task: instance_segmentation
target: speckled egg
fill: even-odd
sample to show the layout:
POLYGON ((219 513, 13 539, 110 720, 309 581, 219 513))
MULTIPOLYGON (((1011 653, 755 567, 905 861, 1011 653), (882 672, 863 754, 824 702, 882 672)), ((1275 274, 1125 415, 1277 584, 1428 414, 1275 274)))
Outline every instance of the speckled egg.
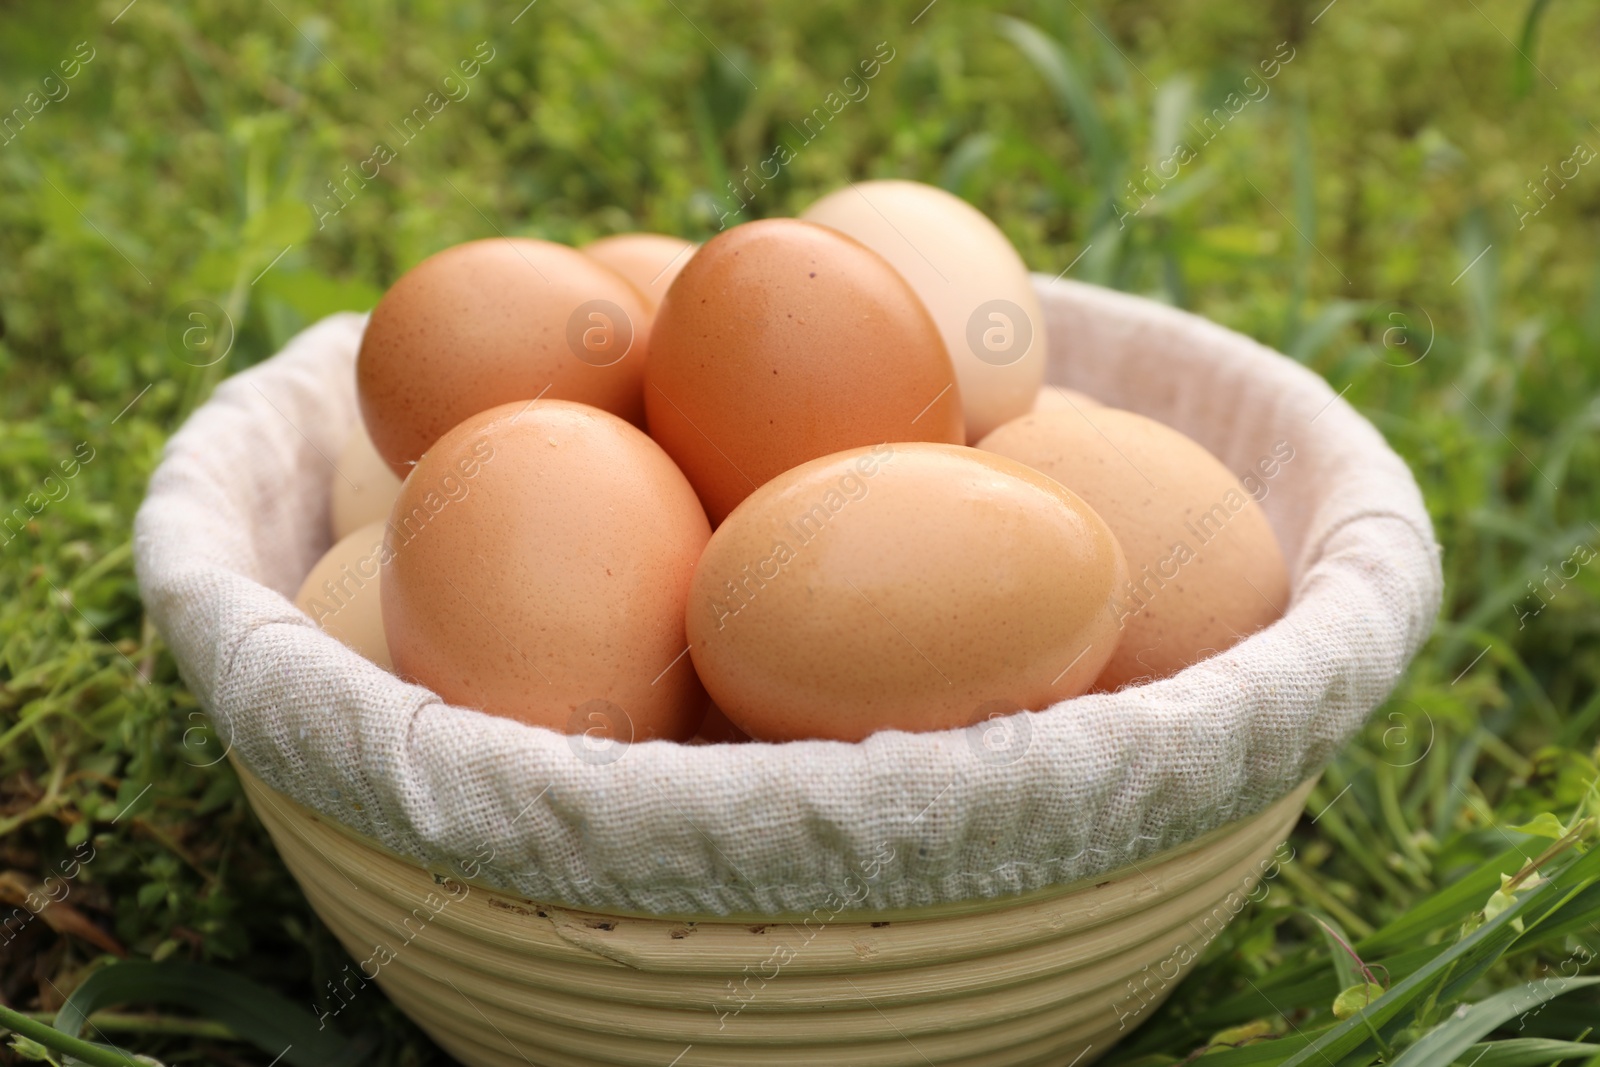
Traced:
POLYGON ((646 360, 648 311, 640 292, 611 269, 574 249, 549 242, 519 238, 496 238, 457 245, 424 260, 396 281, 372 312, 360 346, 357 368, 359 401, 366 427, 381 457, 402 477, 437 438, 466 418, 500 404, 539 397, 573 400, 596 406, 635 423, 642 423, 642 371, 646 360))
POLYGON ((684 615, 690 580, 711 531, 690 485, 657 445, 622 419, 586 405, 547 400, 503 405, 467 418, 431 447, 406 479, 390 520, 382 590, 383 616, 397 673, 428 686, 449 702, 561 731, 627 740, 690 738, 703 717, 705 698, 686 654, 684 615))
POLYGON ((692 257, 669 291, 657 315, 651 338, 645 398, 650 433, 679 465, 700 496, 713 523, 719 522, 744 498, 769 479, 801 463, 848 448, 889 441, 964 442, 959 387, 936 326, 903 278, 880 256, 850 238, 827 228, 789 219, 767 219, 735 227, 713 238, 692 257))
MULTIPOLYGON (((1124 632, 1121 644, 1094 686, 1101 691, 1162 678, 1230 646, 1279 617, 1289 604, 1289 583, 1281 551, 1264 511, 1237 477, 1194 440, 1161 423, 1134 413, 1103 406, 1033 413, 1005 425, 979 443, 981 448, 1020 461, 1058 481, 1094 506, 1115 533, 1127 557, 1129 577, 1118 593, 1118 613, 1124 632)), ((1286 442, 1262 461, 1274 476, 1294 452, 1286 442)), ((1271 481, 1252 479, 1265 494, 1271 481)))
POLYGON ((959 378, 968 441, 974 441, 1002 423, 1030 410, 1048 364, 1047 342, 1043 312, 1026 265, 1003 232, 978 209, 943 189, 913 181, 880 180, 853 183, 822 198, 805 210, 800 217, 847 233, 884 257, 906 278, 933 316, 959 378))
POLYGON ((858 740, 880 730, 928 731, 969 726, 1001 708, 1037 710, 1085 691, 1116 649, 1115 596, 1127 579, 1121 551, 1106 524, 1077 495, 1020 463, 963 446, 911 443, 858 448, 806 463, 773 479, 747 498, 714 533, 699 564, 689 600, 687 628, 694 665, 716 703, 734 724, 761 741, 819 738, 858 740))

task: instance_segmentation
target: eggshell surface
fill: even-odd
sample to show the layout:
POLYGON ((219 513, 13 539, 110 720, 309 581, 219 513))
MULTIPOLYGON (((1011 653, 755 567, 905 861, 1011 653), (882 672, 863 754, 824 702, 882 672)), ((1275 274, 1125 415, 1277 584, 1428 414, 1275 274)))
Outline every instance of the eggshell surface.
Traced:
POLYGON ((389 671, 393 666, 384 631, 380 594, 384 533, 384 522, 380 520, 365 525, 349 533, 332 546, 308 573, 295 597, 296 606, 309 615, 325 632, 375 664, 389 671))
POLYGON ((1103 407, 1040 412, 1017 419, 984 438, 979 447, 1022 462, 1060 482, 1094 506, 1115 533, 1127 557, 1129 578, 1117 598, 1124 632, 1121 644, 1094 685, 1098 691, 1163 678, 1231 645, 1280 617, 1289 603, 1289 583, 1280 547, 1259 504, 1228 469, 1196 442, 1168 426, 1135 413, 1103 407))
POLYGON ((692 737, 703 715, 706 700, 685 653, 684 613, 690 581, 710 529, 690 486, 661 449, 634 427, 613 415, 576 403, 546 400, 503 405, 470 417, 439 439, 407 478, 390 521, 383 584, 383 612, 397 673, 428 686, 449 702, 565 732, 624 741, 692 737))
POLYGON ((709 704, 700 727, 691 743, 702 744, 743 743, 752 740, 749 736, 735 725, 713 704, 709 704))
POLYGON ((693 243, 677 237, 650 233, 629 233, 602 238, 581 247, 580 251, 608 267, 631 283, 644 297, 652 312, 658 307, 667 290, 694 253, 696 247, 693 243))
POLYGON ((987 717, 997 705, 1036 711, 1086 690, 1116 648, 1113 594, 1127 580, 1120 549, 1107 526, 1087 505, 1059 484, 1016 462, 960 446, 908 442, 854 449, 804 464, 775 478, 746 499, 714 533, 697 569, 687 615, 693 663, 716 703, 733 723, 757 739, 772 741, 806 738, 857 740, 883 729, 926 731, 968 726, 987 717))
POLYGON ((502 403, 539 397, 580 401, 642 423, 642 370, 646 360, 648 311, 640 293, 611 269, 576 250, 549 242, 519 238, 497 238, 458 245, 431 256, 399 278, 375 307, 362 338, 357 364, 358 392, 364 422, 378 452, 401 478, 434 441, 464 419, 502 403))
POLYGON ((371 522, 386 519, 399 492, 401 480, 378 454, 364 426, 358 420, 338 457, 331 483, 331 520, 333 535, 336 540, 371 522))
POLYGON ((959 378, 968 441, 975 441, 1005 421, 1030 411, 1047 368, 1047 347, 1043 315, 1027 267, 1003 232, 984 214, 965 201, 941 189, 912 181, 886 180, 855 183, 817 200, 800 217, 847 234, 882 255, 905 277, 934 318, 959 378))
POLYGON ((964 442, 959 387, 937 328, 905 281, 877 254, 833 230, 789 219, 767 219, 735 227, 708 241, 693 257, 668 292, 654 321, 644 399, 650 432, 693 483, 714 525, 761 484, 800 463, 845 449, 888 441, 964 442))

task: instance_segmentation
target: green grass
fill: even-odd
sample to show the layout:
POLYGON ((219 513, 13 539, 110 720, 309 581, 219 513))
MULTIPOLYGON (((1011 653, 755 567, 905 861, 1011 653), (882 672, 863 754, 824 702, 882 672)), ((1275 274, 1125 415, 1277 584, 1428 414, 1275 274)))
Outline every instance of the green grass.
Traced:
MULTIPOLYGON (((135 958, 215 964, 310 1008, 345 954, 309 912, 242 798, 190 695, 143 615, 132 573, 129 523, 164 440, 214 385, 331 309, 367 306, 407 265, 448 244, 505 231, 573 242, 636 228, 708 236, 729 179, 756 163, 880 41, 895 51, 865 99, 849 105, 752 203, 745 216, 792 213, 846 178, 897 175, 945 184, 996 218, 1035 269, 1117 286, 1191 308, 1276 346, 1318 371, 1379 426, 1416 471, 1445 551, 1446 600, 1434 637, 1362 738, 1328 770, 1294 836, 1295 857, 1208 951, 1195 977, 1111 1058, 1113 1063, 1248 1062, 1599 1063, 1600 995, 1578 984, 1535 1010, 1555 978, 1600 973, 1600 891, 1593 890, 1600 668, 1600 164, 1585 164, 1539 213, 1518 223, 1527 185, 1600 138, 1595 9, 1569 0, 1232 5, 1177 2, 975 5, 813 3, 769 10, 717 0, 598 8, 547 1, 471 12, 428 0, 404 6, 235 3, 10 6, 0 36, 0 109, 16 107, 84 40, 94 56, 0 153, 0 519, 35 492, 55 495, 20 532, 0 531, 0 896, 74 870, 65 900, 86 926, 32 920, 0 948, 0 998, 45 1019, 119 947, 135 958), (310 205, 485 40, 493 51, 463 100, 451 103, 321 230, 310 205), (1256 94, 1123 229, 1128 187, 1233 91, 1256 94), (236 339, 225 360, 201 369, 171 337, 193 300, 224 308, 236 339), (1333 1000, 1369 973, 1390 991, 1354 1023, 1337 1024, 1333 1000), (1551 847, 1552 882, 1489 902, 1501 879, 1551 847), (1291 49, 1264 96, 1244 78, 1291 49), (1534 981, 1508 1008, 1494 994, 1534 981)), ((100 1018, 119 1041, 171 1064, 268 1064, 272 1057, 177 1008, 100 1018)), ((445 1063, 445 1059, 376 995, 340 1015, 347 1032, 373 1034, 376 1067, 445 1063)))

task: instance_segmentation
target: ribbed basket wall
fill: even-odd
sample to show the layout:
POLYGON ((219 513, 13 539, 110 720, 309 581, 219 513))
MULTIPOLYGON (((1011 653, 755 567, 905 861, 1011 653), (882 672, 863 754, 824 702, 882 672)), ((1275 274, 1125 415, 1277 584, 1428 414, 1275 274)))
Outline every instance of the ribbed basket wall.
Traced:
POLYGON ((1098 881, 937 912, 663 919, 578 913, 435 875, 396 857, 273 791, 240 766, 248 797, 313 906, 357 962, 335 984, 331 1005, 369 994, 372 981, 452 1055, 473 1067, 1083 1067, 1145 1021, 1262 878, 1275 875, 1275 855, 1302 809, 1310 781, 1256 815, 1098 881))

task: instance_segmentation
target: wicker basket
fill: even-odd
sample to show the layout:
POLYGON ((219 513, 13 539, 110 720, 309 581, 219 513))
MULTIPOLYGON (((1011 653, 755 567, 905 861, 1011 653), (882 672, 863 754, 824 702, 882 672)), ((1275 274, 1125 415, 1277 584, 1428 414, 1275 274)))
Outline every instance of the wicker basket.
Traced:
POLYGON ((169 444, 135 528, 140 589, 186 680, 219 725, 252 804, 314 908, 354 957, 326 991, 331 1024, 350 998, 385 994, 468 1067, 1023 1067, 1077 1067, 1097 1057, 1150 1016, 1203 949, 1288 856, 1278 852, 1317 773, 1385 698, 1435 620, 1443 585, 1430 523, 1415 479, 1374 428, 1308 369, 1196 316, 1090 286, 1038 278, 1055 381, 1163 420, 1262 481, 1257 486, 1289 564, 1294 599, 1281 623, 1162 681, 1022 716, 1007 761, 991 761, 986 737, 885 732, 857 745, 635 745, 615 768, 583 759, 570 739, 456 707, 365 662, 318 629, 286 599, 326 546, 317 491, 356 407, 351 368, 362 320, 337 315, 299 334, 277 357, 224 383, 169 444), (1270 484, 1257 459, 1292 438, 1293 468, 1270 484), (938 817, 906 819, 932 795, 938 817), (467 862, 481 843, 500 866, 467 862))
POLYGON ((239 766, 248 797, 319 916, 357 961, 332 984, 334 1010, 373 981, 442 1047, 469 1067, 1011 1067, 1087 1065, 1143 1021, 1283 856, 1276 852, 1300 813, 1311 781, 1256 815, 1095 881, 966 906, 918 912, 669 919, 584 913, 517 897, 422 869, 275 792, 239 766))

